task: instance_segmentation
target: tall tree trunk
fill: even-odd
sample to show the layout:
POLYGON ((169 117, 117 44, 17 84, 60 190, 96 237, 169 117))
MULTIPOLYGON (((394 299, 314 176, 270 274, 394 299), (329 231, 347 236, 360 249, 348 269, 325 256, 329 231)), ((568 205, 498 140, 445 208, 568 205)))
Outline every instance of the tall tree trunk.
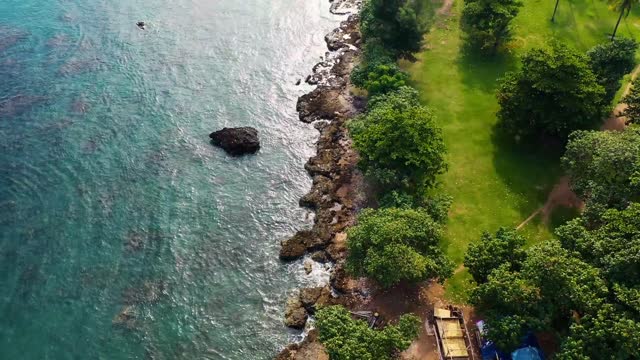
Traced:
POLYGON ((561 0, 556 0, 554 11, 552 16, 551 21, 554 22, 557 9, 558 9, 559 1, 561 0))
POLYGON ((624 13, 624 7, 621 11, 615 27, 613 33, 611 37, 611 41, 615 40, 614 39, 619 25, 624 13))

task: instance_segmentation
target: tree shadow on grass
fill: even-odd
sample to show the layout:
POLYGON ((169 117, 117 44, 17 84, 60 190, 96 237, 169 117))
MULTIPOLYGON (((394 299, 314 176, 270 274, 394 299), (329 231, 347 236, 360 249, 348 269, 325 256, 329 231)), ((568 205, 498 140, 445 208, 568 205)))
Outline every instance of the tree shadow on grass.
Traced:
POLYGON ((500 51, 494 54, 481 52, 467 44, 461 47, 460 53, 456 61, 461 77, 462 82, 465 86, 487 92, 495 92, 498 81, 507 72, 517 69, 518 58, 508 51, 500 51))
POLYGON ((551 141, 541 142, 545 145, 533 145, 516 141, 502 132, 497 125, 493 127, 492 142, 494 146, 493 163, 497 174, 506 186, 515 194, 514 200, 523 220, 545 203, 548 195, 562 174, 560 166, 560 159, 563 149, 562 145, 551 141))

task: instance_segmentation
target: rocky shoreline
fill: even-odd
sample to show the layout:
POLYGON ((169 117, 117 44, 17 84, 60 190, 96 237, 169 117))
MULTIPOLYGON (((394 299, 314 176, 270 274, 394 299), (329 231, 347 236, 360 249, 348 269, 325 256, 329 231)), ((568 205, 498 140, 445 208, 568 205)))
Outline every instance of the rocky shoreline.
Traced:
MULTIPOLYGON (((297 109, 301 121, 312 124, 320 132, 316 155, 309 159, 305 168, 313 180, 311 190, 300 199, 300 205, 314 210, 316 215, 311 229, 300 231, 290 238, 283 241, 279 258, 284 261, 293 261, 309 254, 314 261, 334 263, 329 284, 323 287, 301 289, 298 294, 288 300, 285 313, 285 325, 298 329, 304 328, 309 316, 313 314, 317 306, 332 304, 340 304, 352 307, 358 303, 355 281, 347 276, 343 265, 346 255, 346 230, 355 223, 356 214, 365 202, 363 177, 356 167, 358 158, 347 132, 346 122, 362 111, 364 100, 351 93, 350 74, 360 55, 359 11, 362 0, 333 0, 330 11, 334 14, 350 16, 324 38, 329 50, 322 61, 313 67, 313 72, 305 79, 308 84, 317 85, 316 89, 298 98, 297 109)), ((292 359, 329 359, 323 347, 318 341, 316 331, 312 329, 302 342, 289 345, 275 358, 279 360, 292 359)))

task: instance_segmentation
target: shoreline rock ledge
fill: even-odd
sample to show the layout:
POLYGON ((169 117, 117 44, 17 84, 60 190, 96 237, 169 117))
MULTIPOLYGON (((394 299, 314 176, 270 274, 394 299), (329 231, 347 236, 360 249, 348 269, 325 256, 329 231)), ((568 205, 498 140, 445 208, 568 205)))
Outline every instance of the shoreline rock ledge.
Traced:
POLYGON ((225 128, 214 132, 209 135, 212 144, 225 150, 229 154, 233 156, 238 156, 246 154, 255 154, 260 148, 260 144, 258 136, 258 132, 255 128, 249 127, 239 127, 237 128, 225 128))

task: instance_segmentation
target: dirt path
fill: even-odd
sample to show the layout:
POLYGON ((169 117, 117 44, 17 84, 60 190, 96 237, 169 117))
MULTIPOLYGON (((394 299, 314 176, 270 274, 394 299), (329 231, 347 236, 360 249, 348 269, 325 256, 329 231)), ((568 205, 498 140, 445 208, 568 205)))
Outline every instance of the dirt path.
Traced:
POLYGON ((454 3, 454 0, 444 0, 440 8, 436 11, 436 15, 439 16, 448 16, 454 3))
MULTIPOLYGON (((570 180, 568 176, 563 176, 554 187, 546 200, 545 205, 534 212, 520 224, 515 229, 519 230, 541 213, 543 217, 543 221, 548 222, 553 211, 558 206, 581 209, 584 205, 582 201, 577 196, 570 188, 570 180)), ((626 119, 622 114, 628 105, 620 102, 613 110, 610 115, 601 128, 604 131, 622 131, 626 126, 626 119)), ((630 76, 633 82, 640 74, 640 65, 638 64, 630 76)), ((631 91, 632 82, 630 82, 626 87, 622 95, 622 99, 631 91)))

